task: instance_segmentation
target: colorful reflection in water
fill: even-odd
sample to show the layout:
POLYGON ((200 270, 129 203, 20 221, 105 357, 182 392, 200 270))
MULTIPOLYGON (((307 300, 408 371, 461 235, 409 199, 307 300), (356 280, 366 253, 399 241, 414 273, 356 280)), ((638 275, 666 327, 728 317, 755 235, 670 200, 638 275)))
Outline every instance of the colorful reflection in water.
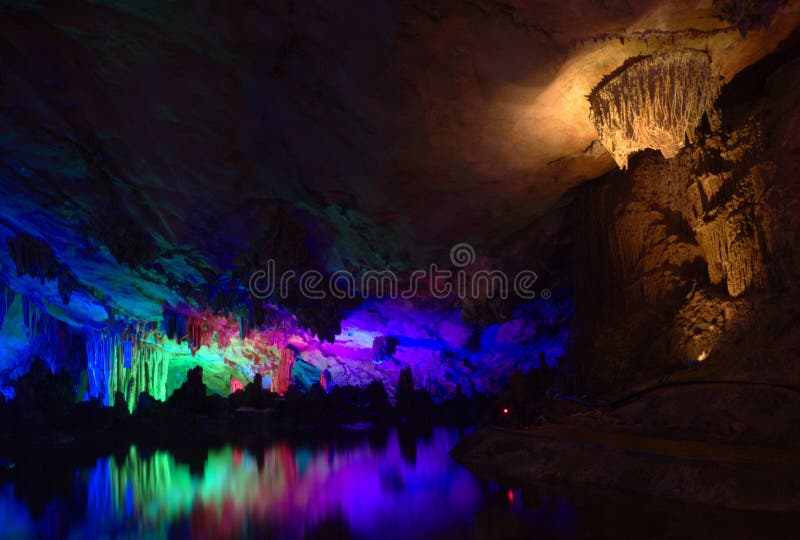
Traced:
POLYGON ((209 450, 145 451, 132 447, 118 455, 89 461, 89 466, 76 467, 65 464, 66 459, 36 460, 17 466, 12 480, 0 487, 0 538, 238 538, 299 539, 415 539, 646 538, 707 539, 709 529, 725 539, 780 538, 800 525, 800 516, 712 509, 582 488, 567 495, 540 488, 503 486, 481 481, 451 460, 447 452, 458 440, 458 432, 437 428, 427 437, 399 431, 371 432, 347 441, 302 445, 282 441, 254 451, 233 446, 209 450))
POLYGON ((397 441, 391 441, 384 452, 376 452, 367 445, 338 452, 333 445, 313 450, 302 448, 292 450, 285 441, 265 450, 261 467, 255 455, 231 447, 210 452, 202 473, 194 475, 168 452, 159 451, 145 459, 133 448, 122 462, 112 458, 101 459, 89 473, 88 527, 112 531, 130 520, 135 521, 140 532, 166 532, 163 527, 188 516, 191 535, 236 536, 245 532, 248 525, 270 525, 270 529, 286 531, 286 537, 303 537, 307 528, 315 526, 331 516, 341 516, 355 533, 380 531, 381 524, 392 523, 382 534, 383 538, 404 537, 397 528, 398 523, 413 523, 417 530, 436 529, 442 521, 470 513, 480 498, 477 486, 468 473, 441 459, 452 442, 445 431, 438 431, 430 444, 419 447, 416 464, 403 461, 397 441))
POLYGON ((513 512, 514 499, 503 500, 508 490, 482 483, 447 456, 459 433, 438 428, 428 437, 404 436, 393 430, 376 444, 374 439, 353 445, 330 443, 312 446, 293 446, 284 441, 256 452, 229 447, 209 451, 200 470, 194 470, 166 450, 146 454, 132 447, 125 456, 99 458, 93 467, 76 470, 71 499, 85 498, 85 502, 61 499, 47 504, 37 516, 18 501, 11 486, 0 489, 0 515, 6 534, 22 537, 39 535, 94 538, 106 536, 186 537, 197 538, 238 537, 305 538, 334 531, 346 538, 455 538, 473 534, 475 517, 492 493, 513 512))

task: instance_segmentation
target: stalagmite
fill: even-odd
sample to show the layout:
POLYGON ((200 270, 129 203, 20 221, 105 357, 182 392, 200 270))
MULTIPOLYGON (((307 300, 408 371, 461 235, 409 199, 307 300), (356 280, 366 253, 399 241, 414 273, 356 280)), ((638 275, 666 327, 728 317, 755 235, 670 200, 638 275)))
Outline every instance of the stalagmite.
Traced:
POLYGON ((714 103, 720 91, 720 79, 712 72, 711 59, 705 52, 686 49, 679 51, 634 59, 595 87, 589 97, 592 118, 601 142, 612 155, 620 168, 627 168, 629 155, 646 148, 659 149, 666 158, 674 157, 683 146, 685 139, 693 140, 695 130, 706 113, 712 126, 718 123, 714 103))

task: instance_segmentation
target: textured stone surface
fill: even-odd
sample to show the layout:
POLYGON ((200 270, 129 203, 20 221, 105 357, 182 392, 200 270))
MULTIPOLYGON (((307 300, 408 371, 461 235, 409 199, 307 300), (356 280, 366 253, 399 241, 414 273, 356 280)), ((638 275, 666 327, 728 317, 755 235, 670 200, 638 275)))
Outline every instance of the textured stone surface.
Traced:
MULTIPOLYGON (((616 173, 582 188, 577 195, 575 220, 580 223, 575 257, 576 313, 574 328, 576 363, 594 390, 623 386, 635 380, 672 371, 699 359, 725 364, 745 346, 772 347, 763 333, 788 332, 786 339, 798 340, 785 326, 771 325, 789 306, 797 285, 798 214, 798 163, 797 82, 800 78, 796 62, 788 62, 774 73, 758 99, 737 110, 723 110, 724 129, 706 135, 670 160, 648 153, 636 157, 628 174, 616 173)), ((731 98, 746 84, 746 78, 726 90, 731 98)), ((729 374, 744 367, 739 364, 729 374)))
POLYGON ((719 118, 714 106, 720 87, 719 77, 711 71, 711 58, 702 51, 685 49, 632 59, 593 89, 589 99, 592 110, 592 118, 602 143, 613 156, 620 168, 627 168, 628 156, 645 149, 658 149, 666 159, 674 157, 687 139, 691 142, 704 114, 717 125, 719 118))

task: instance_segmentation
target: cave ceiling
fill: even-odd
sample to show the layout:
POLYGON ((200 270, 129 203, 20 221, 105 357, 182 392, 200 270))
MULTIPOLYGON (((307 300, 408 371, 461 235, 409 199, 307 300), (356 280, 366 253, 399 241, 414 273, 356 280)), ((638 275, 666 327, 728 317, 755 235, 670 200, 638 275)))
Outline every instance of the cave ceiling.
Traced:
POLYGON ((55 316, 80 324, 101 324, 111 311, 146 320, 160 317, 162 307, 188 301, 188 291, 225 272, 247 269, 258 257, 294 241, 306 247, 282 256, 330 271, 342 268, 408 268, 445 260, 454 242, 470 241, 483 255, 512 250, 520 236, 544 234, 557 225, 547 219, 572 187, 617 168, 613 157, 599 142, 587 97, 595 86, 630 59, 684 49, 704 51, 722 84, 778 46, 800 22, 800 2, 624 1, 417 1, 413 2, 297 1, 213 3, 133 0, 53 3, 0 0, 0 264, 16 288, 41 298, 55 316), (21 234, 46 242, 74 284, 69 303, 47 282, 22 275, 4 246, 21 234))

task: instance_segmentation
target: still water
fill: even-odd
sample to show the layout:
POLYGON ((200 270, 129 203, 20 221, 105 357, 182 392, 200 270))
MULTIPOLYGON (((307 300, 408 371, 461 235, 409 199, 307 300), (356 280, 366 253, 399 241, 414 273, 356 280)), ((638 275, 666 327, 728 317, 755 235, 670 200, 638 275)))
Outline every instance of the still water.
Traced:
MULTIPOLYGON (((119 455, 108 456, 61 473, 28 470, 0 486, 0 538, 236 538, 245 537, 287 539, 326 538, 380 539, 609 538, 698 538, 707 526, 731 537, 761 537, 767 532, 759 515, 691 510, 668 504, 651 504, 638 497, 630 502, 607 496, 569 496, 530 488, 522 489, 481 480, 449 458, 448 452, 458 440, 459 432, 442 428, 421 437, 390 431, 342 442, 301 444, 284 441, 254 450, 229 445, 183 458, 167 450, 145 451, 133 447, 119 455)), ((771 525, 781 531, 780 517, 773 516, 771 525)))

